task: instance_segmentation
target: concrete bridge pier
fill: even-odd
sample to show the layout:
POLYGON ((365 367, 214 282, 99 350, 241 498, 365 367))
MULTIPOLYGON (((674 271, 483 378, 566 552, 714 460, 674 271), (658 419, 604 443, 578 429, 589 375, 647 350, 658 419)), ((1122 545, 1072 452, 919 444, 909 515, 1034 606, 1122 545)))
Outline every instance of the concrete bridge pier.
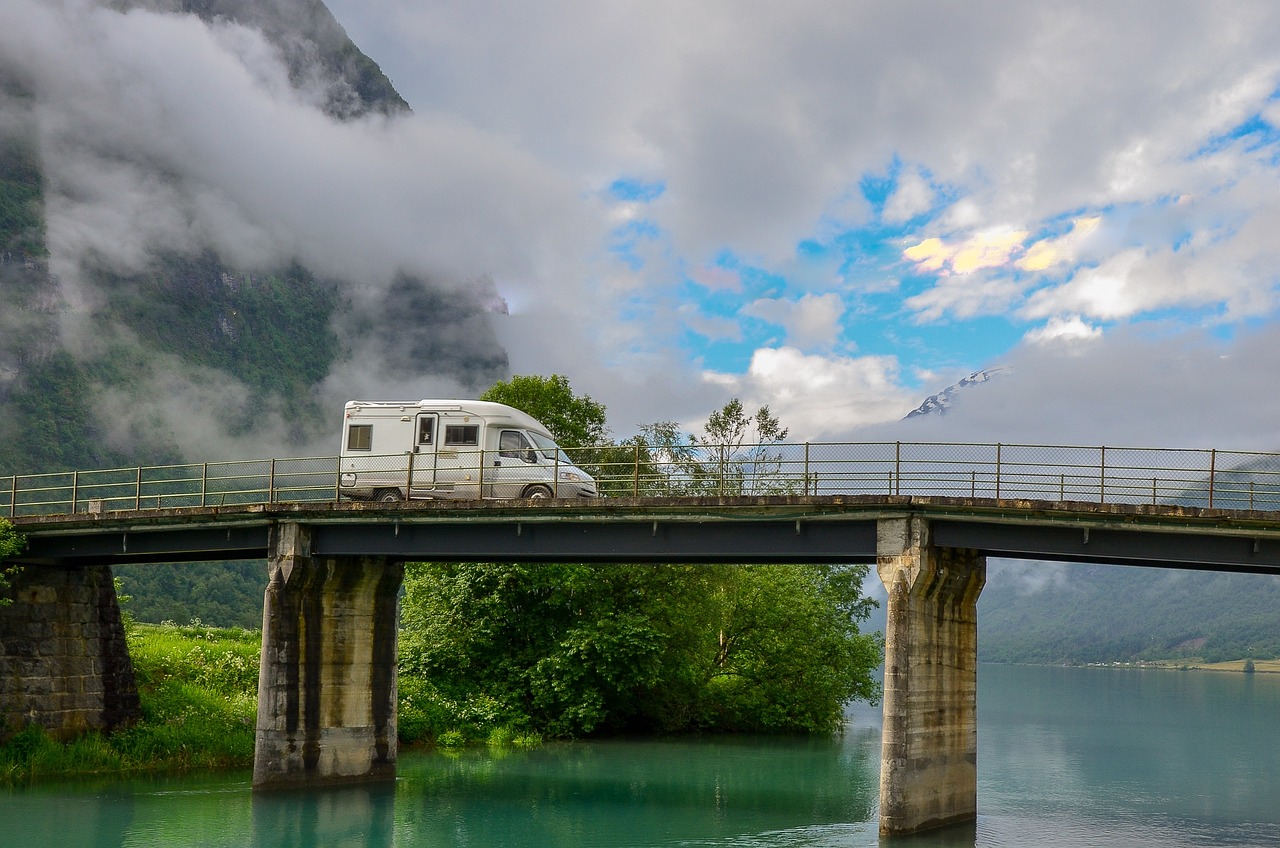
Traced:
POLYGON ((265 595, 253 782, 255 790, 394 779, 397 754, 397 595, 403 579, 403 565, 375 557, 313 557, 310 528, 299 523, 280 523, 270 533, 269 580, 265 595))
POLYGON ((986 560, 975 551, 932 546, 928 521, 916 516, 880 520, 877 529, 877 570, 888 594, 880 795, 880 836, 903 835, 976 819, 977 730, 976 725, 977 655, 976 602, 985 582, 986 560))

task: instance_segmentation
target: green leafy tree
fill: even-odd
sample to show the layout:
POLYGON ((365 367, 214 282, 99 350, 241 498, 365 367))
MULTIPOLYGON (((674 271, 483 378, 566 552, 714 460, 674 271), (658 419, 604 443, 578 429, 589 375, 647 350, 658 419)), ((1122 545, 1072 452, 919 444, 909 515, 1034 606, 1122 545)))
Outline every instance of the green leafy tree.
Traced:
POLYGON ((568 378, 554 373, 551 377, 531 376, 514 376, 508 381, 498 381, 480 396, 481 400, 503 403, 526 412, 544 424, 558 443, 573 455, 572 449, 597 447, 605 443, 608 435, 605 407, 585 395, 580 397, 574 394, 568 378))
POLYGON ((860 593, 866 566, 466 564, 416 564, 407 570, 400 670, 420 696, 428 686, 437 708, 434 733, 458 730, 477 738, 495 726, 567 737, 606 730, 828 732, 841 726, 844 704, 853 698, 874 700, 880 691, 871 673, 883 656, 880 635, 858 632, 874 604, 860 593))
POLYGON ((0 606, 11 604, 13 599, 8 596, 12 579, 17 573, 20 567, 13 565, 4 565, 6 559, 21 552, 25 547, 25 538, 16 532, 11 523, 0 517, 0 606))
POLYGON ((675 422, 658 422, 643 426, 640 438, 652 453, 662 474, 652 480, 653 494, 726 495, 753 495, 786 493, 800 490, 803 480, 784 473, 785 457, 783 445, 789 433, 766 405, 749 414, 739 399, 734 398, 710 416, 702 434, 685 435, 675 422))

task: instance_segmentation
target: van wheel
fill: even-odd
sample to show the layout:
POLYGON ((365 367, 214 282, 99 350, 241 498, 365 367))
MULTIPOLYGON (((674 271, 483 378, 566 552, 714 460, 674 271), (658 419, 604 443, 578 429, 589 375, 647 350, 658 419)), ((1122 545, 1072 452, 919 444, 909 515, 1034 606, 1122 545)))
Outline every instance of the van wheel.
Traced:
POLYGON ((524 493, 524 497, 530 499, 548 499, 552 497, 552 492, 549 487, 542 485, 535 485, 527 488, 524 493))
POLYGON ((402 498, 398 489, 389 488, 387 489, 380 489, 375 492, 373 498, 375 502, 387 504, 400 502, 402 498))

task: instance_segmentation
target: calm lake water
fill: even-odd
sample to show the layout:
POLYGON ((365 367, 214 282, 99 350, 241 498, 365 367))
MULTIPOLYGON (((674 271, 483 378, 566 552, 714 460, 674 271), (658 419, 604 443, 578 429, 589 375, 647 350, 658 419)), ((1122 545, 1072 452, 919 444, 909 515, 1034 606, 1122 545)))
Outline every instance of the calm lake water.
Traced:
MULTIPOLYGON (((455 756, 403 752, 395 785, 254 797, 245 772, 166 779, 64 783, 0 792, 0 845, 58 848, 85 846, 283 846, 309 848, 339 846, 456 848, 490 846, 651 846, 759 848, 877 845, 878 711, 860 706, 850 712, 855 723, 843 737, 829 741, 757 739, 552 744, 531 752, 470 752, 455 756)), ((979 817, 976 825, 891 843, 896 846, 1280 846, 1280 676, 1131 670, 982 666, 979 683, 979 817)))

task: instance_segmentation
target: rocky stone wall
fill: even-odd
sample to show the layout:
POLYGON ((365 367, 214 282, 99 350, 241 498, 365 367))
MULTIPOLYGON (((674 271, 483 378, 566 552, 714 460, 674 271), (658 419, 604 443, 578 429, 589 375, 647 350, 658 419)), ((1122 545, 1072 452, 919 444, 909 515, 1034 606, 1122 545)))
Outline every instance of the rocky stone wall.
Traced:
POLYGON ((0 734, 6 735, 33 724, 44 728, 53 737, 66 740, 89 730, 109 730, 130 723, 140 716, 139 699, 109 565, 79 567, 27 566, 14 579, 11 594, 14 603, 0 607, 0 734))

